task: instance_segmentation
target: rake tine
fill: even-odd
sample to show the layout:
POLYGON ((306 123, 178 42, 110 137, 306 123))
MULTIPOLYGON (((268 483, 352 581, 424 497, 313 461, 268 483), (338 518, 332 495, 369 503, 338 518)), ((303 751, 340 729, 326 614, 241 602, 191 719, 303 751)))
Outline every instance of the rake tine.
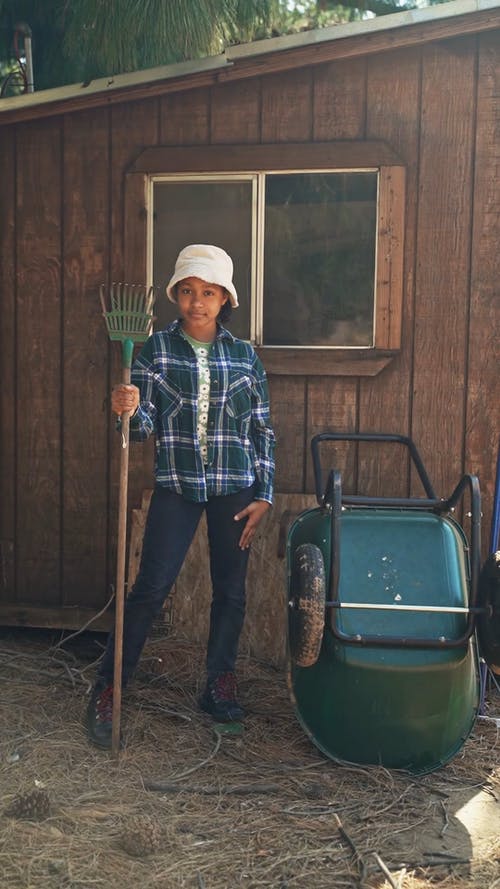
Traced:
POLYGON ((145 305, 145 289, 142 285, 140 295, 140 304, 138 320, 138 328, 140 331, 144 331, 147 320, 145 313, 146 308, 145 305))
POLYGON ((150 286, 147 295, 145 299, 145 309, 148 316, 152 315, 153 308, 155 296, 155 290, 153 286, 150 286))
POLYGON ((147 296, 147 305, 146 310, 148 315, 152 314, 155 297, 155 288, 152 286, 150 286, 147 296))
POLYGON ((129 329, 133 332, 135 332, 134 320, 134 316, 136 304, 136 297, 137 285, 131 285, 129 297, 128 302, 129 324, 129 329))
POLYGON ((139 329, 141 305, 141 295, 142 289, 141 285, 135 285, 134 304, 134 312, 135 314, 132 321, 134 331, 138 331, 139 329))
POLYGON ((126 297, 127 293, 128 285, 120 282, 119 289, 120 287, 119 294, 119 307, 121 311, 126 310, 126 297))
POLYGON ((141 332, 144 328, 144 288, 141 284, 139 288, 138 301, 137 329, 141 332))
POLYGON ((147 291, 145 287, 143 287, 141 293, 141 330, 147 330, 147 326, 149 319, 147 316, 147 291))
POLYGON ((112 311, 116 311, 118 309, 117 298, 117 288, 121 287, 120 286, 119 284, 113 284, 111 290, 111 305, 112 311))

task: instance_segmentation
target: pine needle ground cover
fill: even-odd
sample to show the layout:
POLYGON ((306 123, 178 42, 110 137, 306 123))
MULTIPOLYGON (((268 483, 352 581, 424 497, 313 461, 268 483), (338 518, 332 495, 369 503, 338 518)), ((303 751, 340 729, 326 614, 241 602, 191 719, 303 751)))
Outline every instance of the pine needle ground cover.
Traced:
POLYGON ((87 633, 66 642, 53 632, 3 629, 0 636, 0 808, 0 886, 5 889, 216 889, 271 887, 275 889, 422 889, 426 887, 485 889, 500 887, 500 741, 494 717, 500 713, 500 697, 495 686, 489 693, 485 720, 478 719, 472 736, 451 764, 420 779, 384 769, 339 766, 321 756, 298 725, 291 706, 284 673, 267 664, 242 656, 238 665, 241 699, 248 713, 243 735, 220 734, 196 705, 203 681, 203 650, 188 641, 170 636, 153 640, 145 650, 137 676, 124 695, 122 723, 125 743, 118 761, 88 745, 82 720, 104 636, 87 633))

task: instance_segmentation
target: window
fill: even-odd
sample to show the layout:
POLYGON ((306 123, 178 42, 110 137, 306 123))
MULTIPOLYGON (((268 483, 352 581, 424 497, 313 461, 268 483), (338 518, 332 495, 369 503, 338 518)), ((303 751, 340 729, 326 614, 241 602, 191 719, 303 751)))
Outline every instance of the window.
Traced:
POLYGON ((378 171, 323 172, 271 174, 265 177, 265 205, 264 209, 262 323, 255 337, 257 343, 264 345, 307 347, 374 347, 375 269, 378 171))
MULTIPOLYGON (((150 238, 152 245, 152 266, 149 277, 163 293, 173 271, 176 258, 180 250, 189 243, 212 243, 225 249, 234 261, 234 282, 239 298, 239 307, 232 315, 230 327, 236 336, 246 339, 253 339, 251 312, 255 275, 252 265, 252 256, 254 244, 253 227, 254 223, 253 214, 255 183, 252 177, 221 177, 200 176, 179 178, 175 175, 171 177, 153 177, 151 181, 150 204, 153 208, 153 223, 150 238)), ((167 301, 159 301, 156 327, 162 327, 176 316, 176 307, 167 301)))
MULTIPOLYGON (((251 340, 263 354, 269 371, 292 373, 377 373, 399 347, 402 294, 402 261, 404 210, 404 168, 385 144, 364 142, 303 145, 231 146, 180 149, 157 148, 145 150, 127 177, 126 232, 136 254, 140 254, 141 236, 137 230, 137 216, 143 221, 142 237, 147 245, 146 277, 164 292, 179 250, 189 243, 214 243, 225 248, 235 263, 235 285, 240 297, 240 307, 233 315, 230 326, 235 335, 251 340)), ((175 306, 160 298, 157 310, 157 328, 175 317, 175 306)))

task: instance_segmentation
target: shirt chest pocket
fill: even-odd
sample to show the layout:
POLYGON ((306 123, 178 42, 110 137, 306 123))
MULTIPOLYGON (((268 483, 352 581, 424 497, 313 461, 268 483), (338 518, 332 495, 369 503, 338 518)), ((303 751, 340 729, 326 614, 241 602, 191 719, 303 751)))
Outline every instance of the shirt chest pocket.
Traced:
POLYGON ((231 374, 227 391, 226 406, 227 413, 233 418, 240 421, 244 421, 250 418, 252 402, 252 386, 250 377, 242 374, 231 374))
POLYGON ((181 410, 183 406, 183 401, 181 391, 166 378, 159 375, 155 375, 155 380, 158 390, 159 395, 158 406, 159 413, 162 419, 171 419, 177 415, 181 410))

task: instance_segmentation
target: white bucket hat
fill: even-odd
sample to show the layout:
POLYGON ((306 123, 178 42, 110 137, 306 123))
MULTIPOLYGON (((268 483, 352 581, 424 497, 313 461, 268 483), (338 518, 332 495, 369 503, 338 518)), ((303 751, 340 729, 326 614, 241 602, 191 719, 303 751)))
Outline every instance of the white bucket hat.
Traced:
POLYGON ((172 302, 176 302, 174 288, 179 281, 189 277, 196 277, 206 282, 224 287, 230 295, 230 302, 233 307, 238 307, 238 296, 232 281, 233 269, 233 263, 231 258, 223 249, 213 245, 193 244, 182 249, 177 258, 174 272, 166 288, 167 297, 172 302))

